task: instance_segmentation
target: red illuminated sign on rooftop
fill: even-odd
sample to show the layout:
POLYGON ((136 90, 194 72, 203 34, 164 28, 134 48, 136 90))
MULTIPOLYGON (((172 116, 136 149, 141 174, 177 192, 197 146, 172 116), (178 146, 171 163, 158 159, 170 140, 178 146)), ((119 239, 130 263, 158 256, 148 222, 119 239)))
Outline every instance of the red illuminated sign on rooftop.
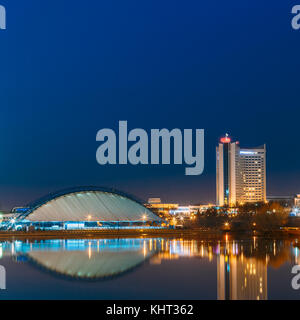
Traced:
POLYGON ((222 137, 220 140, 221 143, 230 143, 231 141, 231 140, 227 135, 226 137, 222 137))

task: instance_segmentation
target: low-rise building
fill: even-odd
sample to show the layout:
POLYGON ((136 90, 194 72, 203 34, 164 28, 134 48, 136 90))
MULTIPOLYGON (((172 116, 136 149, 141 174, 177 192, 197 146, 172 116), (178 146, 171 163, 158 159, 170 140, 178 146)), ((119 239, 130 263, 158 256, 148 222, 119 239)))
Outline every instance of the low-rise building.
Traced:
POLYGON ((276 202, 283 206, 284 207, 292 207, 294 204, 294 196, 267 196, 267 201, 270 202, 276 202))
POLYGON ((161 203, 161 199, 159 198, 151 198, 147 201, 149 202, 145 204, 145 206, 155 213, 159 215, 165 215, 163 216, 169 215, 170 210, 174 210, 178 209, 179 205, 180 204, 172 203, 161 203))
POLYGON ((298 208, 300 208, 300 194, 297 194, 294 199, 294 206, 298 208))

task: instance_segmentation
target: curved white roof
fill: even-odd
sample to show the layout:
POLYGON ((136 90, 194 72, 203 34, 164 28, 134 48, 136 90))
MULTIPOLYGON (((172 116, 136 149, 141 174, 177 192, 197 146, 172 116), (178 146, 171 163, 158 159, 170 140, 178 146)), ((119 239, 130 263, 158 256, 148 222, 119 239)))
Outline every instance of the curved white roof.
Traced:
POLYGON ((111 192, 99 191, 92 191, 80 191, 58 196, 38 206, 27 215, 26 220, 33 221, 87 221, 144 221, 160 221, 161 219, 141 204, 122 195, 111 192))

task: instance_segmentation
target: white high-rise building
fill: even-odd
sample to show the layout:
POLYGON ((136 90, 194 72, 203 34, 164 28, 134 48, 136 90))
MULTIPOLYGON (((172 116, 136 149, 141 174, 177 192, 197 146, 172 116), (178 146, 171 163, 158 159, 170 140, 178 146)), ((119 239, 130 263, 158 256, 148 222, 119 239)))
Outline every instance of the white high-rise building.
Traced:
POLYGON ((221 206, 226 205, 233 206, 237 204, 237 203, 242 204, 246 202, 266 202, 266 149, 265 144, 264 146, 251 149, 240 148, 239 142, 232 142, 226 133, 226 136, 220 139, 220 143, 216 149, 216 161, 217 179, 216 183, 217 195, 217 205, 221 206))

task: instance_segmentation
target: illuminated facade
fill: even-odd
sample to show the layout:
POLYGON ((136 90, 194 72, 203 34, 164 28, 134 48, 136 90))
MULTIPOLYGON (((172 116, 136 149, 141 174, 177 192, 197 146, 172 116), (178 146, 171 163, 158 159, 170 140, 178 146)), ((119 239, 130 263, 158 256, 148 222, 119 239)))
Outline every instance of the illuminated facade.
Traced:
POLYGON ((180 206, 179 204, 171 203, 161 203, 161 199, 159 198, 150 198, 145 206, 150 209, 157 214, 161 214, 165 216, 171 215, 188 216, 204 212, 208 209, 213 207, 216 205, 212 204, 198 205, 180 206))
POLYGON ((216 179, 217 205, 222 206, 226 205, 233 206, 238 203, 253 202, 266 202, 266 149, 265 145, 261 147, 250 149, 240 148, 239 142, 231 142, 231 139, 227 135, 221 139, 220 142, 216 149, 216 179))
POLYGON ((294 206, 298 208, 300 208, 300 193, 299 195, 298 193, 294 199, 294 206))
POLYGON ((172 215, 183 215, 188 216, 200 213, 202 213, 206 211, 210 208, 214 207, 214 205, 212 204, 209 204, 205 205, 196 205, 184 206, 180 206, 176 209, 175 210, 171 210, 168 212, 172 215))
POLYGON ((150 198, 149 200, 148 198, 148 203, 144 205, 152 211, 159 215, 163 215, 165 216, 169 215, 170 211, 172 210, 176 210, 179 208, 179 204, 171 203, 161 203, 161 199, 159 198, 150 198))

